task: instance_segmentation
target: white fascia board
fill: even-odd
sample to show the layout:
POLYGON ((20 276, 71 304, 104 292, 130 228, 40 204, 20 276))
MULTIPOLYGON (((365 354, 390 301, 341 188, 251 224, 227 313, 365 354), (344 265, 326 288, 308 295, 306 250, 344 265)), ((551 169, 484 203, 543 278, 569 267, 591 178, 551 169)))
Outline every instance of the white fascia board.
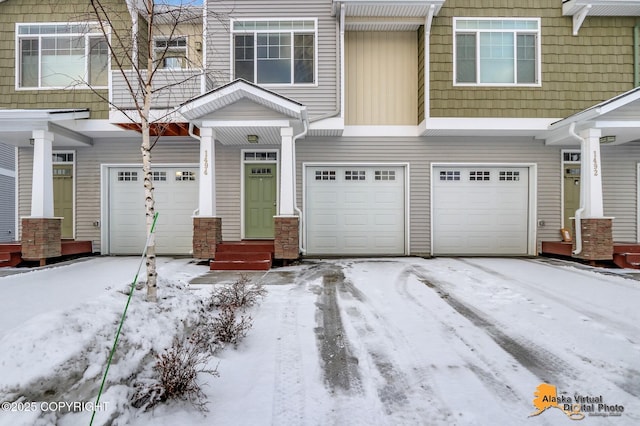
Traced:
POLYGON ((201 122, 201 127, 217 128, 224 128, 253 127, 290 127, 291 125, 289 120, 205 120, 201 122))
POLYGON ((17 121, 24 122, 47 121, 58 121, 69 120, 88 119, 90 115, 89 110, 75 110, 71 109, 59 110, 41 110, 19 109, 11 109, 7 110, 0 110, 0 122, 4 121, 12 123, 17 121))
POLYGON ((345 125, 344 124, 344 119, 341 117, 334 117, 312 122, 310 124, 309 130, 344 130, 345 125))
POLYGON ((631 128, 640 129, 640 120, 628 120, 606 121, 594 121, 594 126, 592 127, 605 129, 606 128, 624 128, 626 129, 631 128))
POLYGON ((550 124, 559 120, 556 118, 456 118, 446 117, 442 118, 427 118, 424 122, 424 134, 434 130, 449 131, 453 134, 457 131, 470 131, 507 133, 511 131, 526 132, 532 131, 532 133, 545 131, 549 128, 550 124))
MULTIPOLYGON (((164 123, 175 122, 187 122, 188 120, 184 118, 181 114, 174 110, 156 109, 152 109, 149 113, 149 121, 152 123, 160 122, 164 123)), ((128 110, 125 112, 118 110, 111 110, 109 113, 109 122, 114 123, 140 123, 140 113, 136 110, 128 110)))
POLYGON ((343 137, 417 137, 421 135, 418 132, 418 126, 395 126, 373 125, 367 125, 365 126, 344 126, 343 137))

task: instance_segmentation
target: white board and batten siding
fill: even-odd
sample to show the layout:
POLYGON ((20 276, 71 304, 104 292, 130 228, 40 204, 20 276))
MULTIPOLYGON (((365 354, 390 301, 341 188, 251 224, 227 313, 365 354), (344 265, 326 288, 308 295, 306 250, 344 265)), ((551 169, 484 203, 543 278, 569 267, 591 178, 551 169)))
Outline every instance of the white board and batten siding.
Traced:
POLYGON ((306 229, 306 252, 311 255, 403 255, 407 253, 408 230, 406 200, 406 178, 408 174, 406 165, 390 164, 349 164, 340 163, 336 164, 305 164, 304 181, 305 195, 304 206, 306 229))
POLYGON ((208 38, 206 57, 216 59, 207 65, 211 78, 215 80, 217 86, 233 81, 231 48, 233 43, 227 21, 215 18, 215 16, 227 16, 231 19, 242 19, 246 20, 259 19, 289 20, 299 18, 310 18, 317 19, 317 50, 316 55, 317 67, 316 84, 302 85, 265 85, 265 88, 306 105, 311 119, 334 112, 338 109, 339 97, 339 73, 337 57, 339 48, 337 20, 331 13, 334 2, 323 0, 309 0, 304 3, 304 8, 300 8, 300 0, 281 0, 277 2, 247 2, 231 0, 222 0, 209 3, 207 23, 208 38))
POLYGON ((15 172, 16 162, 15 147, 0 143, 0 243, 13 241, 17 239, 16 234, 16 170, 15 172))

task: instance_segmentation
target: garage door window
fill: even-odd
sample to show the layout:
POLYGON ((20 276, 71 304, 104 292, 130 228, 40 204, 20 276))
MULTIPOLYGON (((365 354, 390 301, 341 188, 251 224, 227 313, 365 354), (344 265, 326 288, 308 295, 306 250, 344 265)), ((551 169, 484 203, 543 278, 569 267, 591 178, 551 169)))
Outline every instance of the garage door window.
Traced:
POLYGON ((518 171, 500 171, 499 174, 499 180, 502 181, 519 181, 520 179, 520 172, 518 171))
POLYGON ((490 181, 490 172, 488 171, 470 171, 469 173, 469 177, 470 181, 490 181))
POLYGON ((118 181, 137 181, 137 177, 138 173, 137 172, 121 171, 122 172, 118 172, 118 181))
POLYGON ((195 172, 189 171, 180 171, 176 172, 176 181, 195 181, 195 172))
POLYGON ((336 173, 335 170, 319 170, 315 172, 315 180, 318 181, 335 181, 336 177, 336 173))
POLYGON ((362 181, 366 180, 366 172, 363 170, 349 170, 345 171, 345 180, 350 181, 362 181))
POLYGON ((162 171, 155 171, 153 172, 152 173, 152 180, 155 181, 167 181, 166 172, 162 171))
POLYGON ((460 181, 460 171, 447 170, 445 171, 440 171, 440 181, 460 181))
POLYGON ((376 170, 374 176, 375 176, 375 180, 380 181, 394 181, 395 179, 395 171, 391 170, 376 170))

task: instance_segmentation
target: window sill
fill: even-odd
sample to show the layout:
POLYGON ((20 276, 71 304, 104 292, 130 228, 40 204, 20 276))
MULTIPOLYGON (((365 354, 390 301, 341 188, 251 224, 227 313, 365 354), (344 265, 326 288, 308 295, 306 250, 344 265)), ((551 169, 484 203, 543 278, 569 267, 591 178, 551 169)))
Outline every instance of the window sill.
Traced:
POLYGON ((98 86, 92 87, 84 85, 78 85, 76 86, 52 87, 15 87, 16 92, 17 91, 60 91, 60 90, 64 91, 69 90, 67 91, 76 90, 85 90, 89 91, 94 90, 108 90, 110 86, 98 86))

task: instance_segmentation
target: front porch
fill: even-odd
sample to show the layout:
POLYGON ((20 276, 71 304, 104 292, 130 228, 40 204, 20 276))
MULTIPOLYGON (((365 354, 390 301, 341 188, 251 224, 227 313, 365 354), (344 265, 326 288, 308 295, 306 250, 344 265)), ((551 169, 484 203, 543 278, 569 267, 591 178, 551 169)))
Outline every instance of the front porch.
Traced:
MULTIPOLYGON (((20 242, 0 243, 0 267, 13 267, 17 266, 25 260, 34 261, 33 259, 23 259, 22 243, 20 242)), ((80 241, 65 239, 60 241, 60 258, 77 255, 89 255, 93 253, 93 245, 91 241, 80 241)), ((41 259, 34 260, 40 262, 40 266, 44 266, 47 262, 53 260, 50 258, 41 258, 41 259)))
MULTIPOLYGON (((620 268, 640 269, 640 243, 625 243, 622 242, 613 244, 613 263, 620 268)), ((573 248, 573 242, 555 241, 543 241, 541 247, 541 254, 545 256, 556 256, 569 257, 573 258, 572 254, 573 248)))

